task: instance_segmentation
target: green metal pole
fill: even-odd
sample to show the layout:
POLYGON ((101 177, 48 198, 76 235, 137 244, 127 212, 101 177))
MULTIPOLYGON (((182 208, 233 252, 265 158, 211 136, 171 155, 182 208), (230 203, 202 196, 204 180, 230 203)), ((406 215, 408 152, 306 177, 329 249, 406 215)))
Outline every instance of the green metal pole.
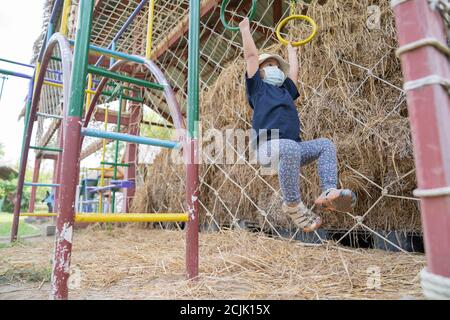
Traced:
MULTIPOLYGON (((139 97, 138 98, 134 97, 130 97, 130 96, 123 95, 123 99, 126 100, 139 103, 143 103, 144 101, 144 99, 139 97)), ((104 91, 103 90, 102 95, 109 97, 110 97, 114 94, 112 92, 108 91, 104 91)))
POLYGON ((153 89, 163 91, 165 90, 165 86, 157 83, 154 83, 143 80, 130 77, 119 74, 105 69, 93 66, 89 66, 88 69, 89 73, 91 73, 100 76, 105 77, 123 82, 128 83, 135 84, 135 85, 144 87, 149 89, 153 89))
POLYGON ((129 164, 125 164, 110 162, 101 162, 101 165, 115 166, 120 167, 130 167, 130 165, 129 164))
POLYGON ((199 104, 199 49, 200 43, 199 39, 200 27, 200 14, 197 2, 196 4, 191 3, 199 1, 191 0, 190 15, 189 40, 189 58, 188 64, 189 68, 188 73, 188 129, 189 137, 196 139, 198 138, 199 104))
MULTIPOLYGON (((120 134, 121 122, 122 113, 123 97, 123 93, 121 88, 121 92, 119 96, 119 106, 117 123, 117 127, 116 132, 120 134)), ((118 165, 117 167, 119 155, 119 150, 120 142, 116 141, 115 151, 114 164, 115 162, 114 169, 114 180, 117 180, 118 170, 118 165)), ((115 213, 116 206, 115 205, 116 196, 116 192, 117 191, 113 190, 112 194, 111 209, 112 207, 111 213, 115 213)))
MULTIPOLYGON (((89 44, 92 27, 92 12, 88 13, 87 11, 93 11, 88 7, 84 8, 80 8, 81 19, 79 27, 84 28, 88 28, 88 30, 82 30, 77 32, 77 38, 74 53, 73 71, 71 85, 71 94, 68 115, 76 117, 82 117, 83 107, 85 99, 85 84, 89 67, 88 64, 89 44)), ((80 2, 86 6, 93 4, 93 0, 86 0, 80 2)))
POLYGON ((82 116, 85 97, 85 90, 87 74, 89 45, 91 36, 94 5, 95 0, 80 0, 79 5, 78 22, 74 52, 74 58, 71 75, 71 88, 68 106, 64 106, 67 115, 64 124, 64 141, 62 157, 62 162, 65 166, 61 172, 61 178, 59 214, 57 218, 56 237, 56 241, 53 260, 52 285, 52 297, 57 300, 64 300, 68 299, 68 281, 70 273, 70 267, 73 237, 73 231, 75 219, 75 205, 77 186, 79 179, 79 170, 82 116))
POLYGON ((41 151, 43 151, 56 152, 61 153, 63 150, 59 148, 44 147, 34 146, 30 146, 30 149, 41 151))

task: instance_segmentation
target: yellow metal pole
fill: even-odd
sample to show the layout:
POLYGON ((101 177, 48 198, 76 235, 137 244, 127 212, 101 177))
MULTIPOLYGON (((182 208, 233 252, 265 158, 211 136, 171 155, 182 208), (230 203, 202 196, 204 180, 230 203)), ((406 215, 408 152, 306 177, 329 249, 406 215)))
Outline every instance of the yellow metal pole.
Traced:
POLYGON ((189 220, 188 214, 105 214, 97 215, 86 214, 82 215, 76 215, 76 221, 80 223, 121 223, 144 222, 188 222, 189 220))
MULTIPOLYGON (((189 217, 187 213, 174 213, 152 214, 147 213, 125 214, 95 214, 78 213, 76 216, 75 221, 79 223, 118 223, 161 222, 189 222, 189 217)), ((27 217, 56 217, 58 214, 44 213, 24 213, 20 216, 27 217)))
POLYGON ((71 4, 71 0, 64 0, 63 10, 62 15, 61 25, 60 30, 61 34, 67 37, 68 35, 68 24, 70 12, 71 4))
POLYGON ((91 93, 88 91, 92 91, 93 83, 93 76, 94 75, 90 74, 88 76, 88 87, 86 91, 87 92, 86 99, 86 103, 85 108, 89 108, 91 101, 91 93))
POLYGON ((148 19, 147 38, 146 55, 146 59, 150 60, 151 58, 152 51, 153 31, 154 15, 155 7, 155 0, 150 0, 150 6, 148 19))
POLYGON ((39 76, 41 66, 40 62, 37 62, 36 67, 36 71, 34 79, 34 83, 33 96, 34 98, 34 94, 36 89, 38 76, 39 76))
POLYGON ((56 217, 57 215, 58 214, 46 213, 21 213, 21 216, 26 217, 56 217))
MULTIPOLYGON (((44 81, 44 85, 46 85, 54 87, 62 88, 63 86, 62 84, 58 83, 56 83, 48 81, 44 81)), ((86 90, 86 93, 92 95, 96 94, 96 91, 94 90, 86 90)))

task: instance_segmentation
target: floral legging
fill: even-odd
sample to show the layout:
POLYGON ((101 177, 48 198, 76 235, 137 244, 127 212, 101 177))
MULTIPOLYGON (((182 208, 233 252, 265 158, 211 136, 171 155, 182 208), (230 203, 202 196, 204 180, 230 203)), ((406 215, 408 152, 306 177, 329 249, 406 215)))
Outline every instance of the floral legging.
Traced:
POLYGON ((318 160, 318 172, 322 190, 325 191, 331 188, 337 188, 337 162, 336 149, 334 144, 331 140, 324 138, 316 140, 301 142, 286 139, 272 140, 261 143, 258 150, 258 159, 261 165, 265 167, 274 166, 278 169, 279 181, 285 203, 299 203, 301 200, 300 185, 300 167, 310 164, 318 160))

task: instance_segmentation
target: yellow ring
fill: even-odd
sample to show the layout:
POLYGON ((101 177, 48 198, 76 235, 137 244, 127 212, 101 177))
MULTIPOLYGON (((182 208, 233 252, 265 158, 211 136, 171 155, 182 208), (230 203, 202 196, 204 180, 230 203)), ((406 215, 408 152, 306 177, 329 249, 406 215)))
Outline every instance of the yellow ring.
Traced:
POLYGON ((292 47, 297 47, 308 43, 313 40, 313 38, 317 35, 318 29, 316 22, 311 18, 307 16, 303 15, 291 15, 280 22, 276 29, 276 35, 278 39, 282 44, 287 46, 290 42, 285 39, 281 36, 281 30, 289 21, 294 20, 305 20, 309 22, 313 28, 312 32, 309 37, 304 40, 303 40, 296 42, 291 43, 292 47))

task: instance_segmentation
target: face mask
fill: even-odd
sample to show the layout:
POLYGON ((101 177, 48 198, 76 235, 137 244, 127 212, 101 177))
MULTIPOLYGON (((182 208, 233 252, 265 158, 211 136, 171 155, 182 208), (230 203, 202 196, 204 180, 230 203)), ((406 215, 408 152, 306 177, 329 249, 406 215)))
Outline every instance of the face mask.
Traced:
POLYGON ((263 68, 265 74, 265 78, 262 80, 267 83, 278 87, 282 86, 284 82, 286 79, 286 77, 283 71, 281 71, 278 67, 274 66, 270 66, 263 68))

